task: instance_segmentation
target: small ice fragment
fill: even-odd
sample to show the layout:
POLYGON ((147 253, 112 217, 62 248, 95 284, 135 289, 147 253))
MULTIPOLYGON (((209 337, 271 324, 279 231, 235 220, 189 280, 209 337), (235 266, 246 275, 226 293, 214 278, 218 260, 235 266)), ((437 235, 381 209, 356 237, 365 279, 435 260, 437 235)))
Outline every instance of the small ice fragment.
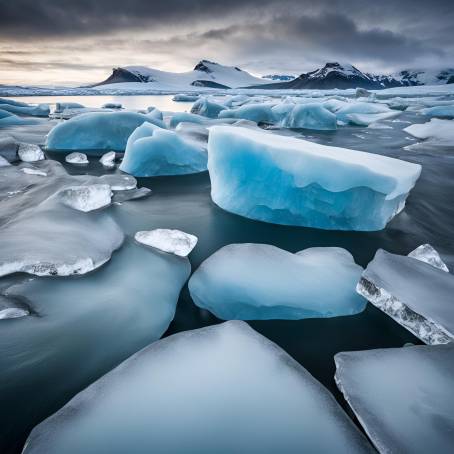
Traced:
POLYGON ((103 166, 110 169, 115 167, 115 159, 116 155, 114 151, 110 151, 104 154, 103 154, 99 161, 103 166))
POLYGON ((87 156, 83 153, 78 152, 74 152, 69 154, 65 157, 65 162, 73 164, 84 165, 89 163, 87 156))
POLYGON ((108 206, 111 202, 111 194, 112 196, 111 187, 107 184, 96 184, 88 186, 76 186, 63 189, 59 194, 62 202, 67 206, 80 211, 87 212, 108 206))
POLYGON ((156 248, 166 252, 174 254, 185 258, 193 249, 197 243, 198 239, 196 236, 178 230, 166 229, 157 229, 149 231, 140 231, 135 234, 135 240, 142 244, 156 248))
POLYGON ((21 142, 19 143, 18 154, 21 161, 26 162, 34 162, 46 159, 42 150, 38 145, 34 144, 30 144, 21 142))

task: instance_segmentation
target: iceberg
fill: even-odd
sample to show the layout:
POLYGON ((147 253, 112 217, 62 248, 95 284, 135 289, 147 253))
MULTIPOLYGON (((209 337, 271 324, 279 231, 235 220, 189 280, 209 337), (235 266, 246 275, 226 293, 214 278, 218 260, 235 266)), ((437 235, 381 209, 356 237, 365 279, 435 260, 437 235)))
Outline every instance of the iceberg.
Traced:
POLYGON ((337 130, 337 116, 318 103, 308 103, 306 104, 301 104, 295 105, 281 123, 281 126, 287 128, 301 128, 319 130, 337 130))
POLYGON ((397 114, 390 109, 386 105, 377 103, 369 102, 352 102, 347 104, 343 107, 336 111, 337 118, 340 122, 349 123, 352 114, 370 115, 373 114, 397 114))
POLYGON ((48 104, 40 104, 36 106, 28 105, 27 104, 23 106, 14 104, 6 103, 1 104, 1 109, 16 115, 32 116, 43 117, 48 117, 50 113, 50 109, 48 104))
POLYGON ((103 154, 99 160, 100 163, 107 169, 111 169, 115 167, 115 162, 116 154, 114 151, 110 151, 104 154, 103 154))
POLYGON ((172 100, 176 102, 194 102, 198 100, 199 99, 199 95, 183 94, 178 94, 173 96, 172 100))
POLYGON ((146 122, 156 124, 162 127, 162 122, 147 115, 133 112, 119 111, 121 112, 91 112, 78 115, 64 122, 58 124, 49 132, 46 142, 46 147, 51 150, 93 150, 102 151, 107 150, 124 151, 128 138, 136 128, 146 122))
POLYGON ((104 109, 122 109, 123 107, 121 103, 108 102, 108 103, 103 104, 101 107, 104 109))
POLYGON ((349 123, 360 126, 369 126, 378 122, 394 118, 400 115, 402 113, 399 111, 391 111, 389 112, 385 112, 381 113, 363 114, 358 113, 348 114, 347 117, 349 123))
POLYGON ((433 117, 439 118, 454 119, 454 105, 444 105, 440 106, 436 106, 429 108, 428 108, 421 110, 421 114, 428 117, 432 118, 433 117))
POLYGON ((163 114, 160 110, 153 106, 151 106, 147 108, 147 114, 149 117, 154 119, 157 120, 156 124, 161 127, 165 128, 164 123, 160 123, 163 121, 163 114))
POLYGON ((419 454, 452 452, 454 440, 453 423, 454 394, 451 390, 454 379, 454 344, 431 346, 410 346, 403 348, 393 348, 339 353, 335 356, 337 385, 374 445, 380 453, 406 453, 419 454))
POLYGON ((161 251, 174 254, 178 256, 185 257, 193 250, 197 243, 198 239, 196 236, 178 230, 170 229, 156 229, 149 231, 140 231, 135 234, 135 240, 140 243, 161 250, 161 251))
POLYGON ((365 270, 357 286, 357 291, 374 305, 384 312, 426 344, 443 344, 454 341, 454 307, 452 303, 452 297, 454 290, 454 276, 448 272, 446 265, 442 262, 437 252, 428 245, 423 245, 414 251, 408 256, 401 256, 392 254, 380 249, 365 270))
POLYGON ((128 140, 124 157, 119 169, 132 175, 140 177, 147 177, 163 175, 178 175, 196 173, 207 170, 207 153, 199 144, 179 136, 176 132, 162 129, 157 126, 145 123, 134 131, 131 135, 128 140))
POLYGON ((350 253, 343 249, 334 247, 310 248, 294 254, 267 244, 247 244, 226 245, 204 261, 191 277, 188 285, 191 296, 196 305, 211 312, 223 320, 237 319, 248 320, 321 318, 357 314, 364 310, 367 301, 355 294, 355 288, 363 269, 355 263, 350 253))
POLYGON ((74 152, 69 154, 65 157, 65 161, 68 163, 79 165, 84 165, 89 163, 88 159, 86 154, 78 152, 74 152))
POLYGON ((349 419, 330 393, 282 349, 253 330, 245 322, 235 321, 177 334, 149 345, 80 393, 59 411, 37 426, 29 436, 23 454, 45 453, 88 454, 133 452, 138 453, 302 453, 372 453, 372 448, 366 439, 349 419))
POLYGON ((200 115, 205 117, 212 118, 218 118, 218 116, 221 111, 226 109, 226 107, 220 104, 206 98, 199 98, 193 105, 191 109, 191 113, 200 115))
POLYGON ((208 168, 210 173, 212 200, 223 209, 253 219, 279 224, 296 225, 328 229, 371 231, 383 229, 390 220, 404 208, 406 198, 420 176, 421 166, 408 162, 379 155, 348 149, 326 146, 295 138, 281 136, 263 131, 229 126, 215 126, 210 129, 208 148, 208 168))
POLYGON ((85 106, 79 103, 73 102, 57 102, 55 108, 54 113, 63 113, 65 110, 70 109, 81 109, 85 108, 85 106))
POLYGON ((67 206, 79 211, 87 212, 103 208, 110 205, 112 192, 110 186, 106 184, 94 184, 96 185, 84 186, 77 186, 66 188, 60 191, 58 195, 62 203, 67 206))
POLYGON ((230 109, 224 110, 219 113, 219 118, 222 119, 233 118, 240 119, 249 120, 253 121, 257 123, 263 123, 272 124, 277 120, 272 110, 273 104, 255 103, 250 103, 241 106, 234 109, 230 109))
POLYGON ((34 162, 46 159, 45 158, 44 153, 39 146, 35 144, 24 143, 20 142, 18 148, 18 155, 21 161, 26 162, 34 162))
POLYGON ((205 124, 209 124, 208 119, 200 115, 184 112, 177 112, 172 115, 170 121, 170 128, 175 129, 180 123, 184 122, 188 123, 205 124))
POLYGON ((454 145, 454 120, 446 120, 433 118, 429 122, 422 124, 413 124, 405 128, 404 131, 417 138, 425 140, 424 144, 437 147, 439 146, 443 147, 447 146, 452 148, 454 145))

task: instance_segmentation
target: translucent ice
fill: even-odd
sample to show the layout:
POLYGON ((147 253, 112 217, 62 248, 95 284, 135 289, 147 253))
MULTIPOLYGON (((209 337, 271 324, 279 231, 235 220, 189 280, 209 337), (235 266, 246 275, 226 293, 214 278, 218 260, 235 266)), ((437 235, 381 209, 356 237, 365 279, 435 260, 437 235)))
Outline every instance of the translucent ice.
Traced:
POLYGON ((295 105, 293 109, 288 114, 281 123, 282 126, 288 128, 302 128, 320 130, 335 130, 337 127, 337 116, 324 108, 321 104, 313 103, 309 103, 307 104, 301 104, 295 105))
POLYGON ((65 161, 72 164, 77 164, 81 165, 88 164, 89 162, 86 154, 77 152, 74 152, 69 154, 65 157, 65 161))
POLYGON ((440 344, 454 341, 454 307, 452 303, 452 296, 454 292, 454 276, 447 272, 447 268, 441 261, 437 253, 426 244, 414 251, 408 256, 394 255, 380 249, 365 270, 357 287, 357 291, 372 303, 427 344, 440 344))
POLYGON ((394 118, 400 115, 402 113, 399 111, 390 111, 388 112, 379 113, 365 114, 356 113, 348 114, 347 117, 348 121, 353 124, 360 126, 368 126, 377 122, 382 121, 388 119, 394 118))
POLYGON ((233 109, 224 110, 219 113, 219 118, 233 118, 249 120, 254 121, 258 123, 266 123, 271 124, 275 122, 276 118, 272 110, 273 105, 262 103, 249 103, 237 108, 233 109))
POLYGON ((383 156, 348 149, 326 146, 295 138, 281 136, 251 129, 228 126, 213 126, 210 131, 208 147, 208 166, 212 183, 211 193, 213 201, 225 210, 254 219, 280 224, 301 225, 329 229, 352 230, 379 230, 384 228, 389 220, 404 208, 406 198, 419 176, 421 169, 419 165, 383 156))
POLYGON ((162 122, 144 114, 133 112, 119 111, 121 112, 96 112, 82 114, 74 117, 67 121, 57 124, 50 132, 47 137, 46 145, 48 149, 55 150, 107 150, 124 151, 126 146, 127 139, 136 128, 145 122, 162 125, 162 122))
POLYGON ((354 262, 353 258, 349 252, 340 248, 310 248, 294 254, 271 245, 261 244, 231 244, 220 249, 201 264, 189 281, 189 289, 195 304, 214 313, 217 317, 225 320, 234 319, 250 320, 255 319, 292 319, 317 318, 356 314, 364 310, 367 301, 355 295, 355 287, 361 275, 362 268, 354 262))
POLYGON ((191 109, 191 113, 201 115, 210 118, 218 118, 219 113, 223 110, 225 110, 224 106, 209 99, 205 98, 199 98, 193 105, 191 109))
POLYGON ((102 165, 106 168, 111 169, 115 167, 115 161, 116 155, 114 151, 110 151, 104 154, 103 154, 99 160, 102 165))
POLYGON ((18 151, 18 155, 21 161, 26 162, 34 162, 46 159, 42 150, 39 146, 35 144, 23 143, 19 143, 18 151))
POLYGON ((451 453, 454 442, 453 426, 454 394, 452 388, 454 381, 454 344, 433 346, 410 346, 403 348, 384 349, 338 353, 335 357, 336 367, 336 382, 359 421, 380 453, 410 453, 414 454, 441 453, 451 453))
POLYGON ((178 230, 168 229, 157 229, 149 231, 140 231, 135 234, 135 240, 142 244, 156 248, 162 251, 174 254, 183 257, 185 257, 193 250, 197 243, 198 239, 196 236, 178 230))
POLYGON ((111 202, 111 196, 112 194, 110 185, 104 184, 94 184, 96 185, 82 186, 78 186, 66 188, 60 191, 58 195, 63 204, 79 211, 87 212, 108 206, 111 202))
POLYGON ((145 123, 134 131, 129 138, 123 160, 120 166, 120 170, 135 176, 144 177, 163 175, 177 175, 194 173, 205 171, 207 167, 207 155, 205 150, 197 143, 181 137, 175 132, 163 129, 149 123, 145 123))
POLYGON ((428 117, 434 117, 441 118, 454 119, 454 105, 445 105, 443 106, 437 106, 425 109, 424 108, 421 112, 422 114, 428 117))
POLYGON ((79 394, 59 411, 34 429, 27 442, 24 453, 111 454, 130 452, 141 453, 295 453, 364 453, 372 450, 365 438, 348 418, 329 392, 283 350, 241 322, 235 321, 170 336, 145 348, 79 394))

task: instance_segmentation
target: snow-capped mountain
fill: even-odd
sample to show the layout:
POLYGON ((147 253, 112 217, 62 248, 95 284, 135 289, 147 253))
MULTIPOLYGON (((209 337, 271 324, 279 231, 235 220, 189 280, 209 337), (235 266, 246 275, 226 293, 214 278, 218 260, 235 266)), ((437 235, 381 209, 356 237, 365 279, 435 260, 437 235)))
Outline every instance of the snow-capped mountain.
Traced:
POLYGON ((287 75, 273 74, 269 74, 271 75, 266 75, 262 76, 262 79, 265 79, 275 81, 290 81, 295 79, 297 77, 293 75, 287 75))
POLYGON ((253 76, 237 67, 226 66, 206 60, 201 60, 192 71, 181 73, 166 72, 143 66, 128 66, 114 69, 110 77, 104 81, 94 86, 104 85, 104 87, 115 84, 114 88, 134 88, 143 89, 143 84, 147 84, 147 88, 153 88, 161 90, 183 90, 198 87, 218 88, 225 89, 264 84, 266 81, 260 78, 253 76))
POLYGON ((415 70, 403 70, 393 75, 394 78, 402 82, 403 85, 436 85, 449 84, 454 83, 454 68, 443 68, 445 69, 429 70, 421 70, 423 69, 415 70))
POLYGON ((323 67, 307 73, 304 73, 292 81, 272 84, 262 85, 261 88, 279 89, 332 89, 336 88, 343 89, 359 87, 369 89, 376 89, 396 87, 404 84, 391 76, 375 75, 364 73, 350 64, 334 62, 325 63, 323 67))

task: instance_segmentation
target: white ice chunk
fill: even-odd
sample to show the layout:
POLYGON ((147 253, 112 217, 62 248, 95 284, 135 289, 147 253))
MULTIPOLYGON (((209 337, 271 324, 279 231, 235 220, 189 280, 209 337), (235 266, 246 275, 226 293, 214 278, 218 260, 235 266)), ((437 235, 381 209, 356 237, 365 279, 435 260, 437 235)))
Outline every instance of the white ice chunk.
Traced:
POLYGON ((24 453, 68 454, 168 453, 315 453, 359 454, 372 452, 372 448, 327 390, 300 365, 278 346, 254 331, 244 322, 235 321, 177 334, 151 344, 80 393, 58 412, 37 426, 28 438, 24 453))
POLYGON ((125 191, 132 190, 137 188, 137 180, 132 176, 128 175, 116 174, 110 175, 102 175, 99 180, 101 182, 109 185, 113 191, 125 191))
POLYGON ((359 126, 368 126, 377 122, 389 119, 394 118, 400 115, 402 113, 399 111, 389 111, 389 112, 366 114, 347 114, 347 118, 349 122, 359 126))
POLYGON ((233 244, 223 247, 203 262, 190 279, 189 289, 195 304, 214 313, 217 317, 225 320, 234 319, 250 320, 255 319, 291 319, 318 318, 357 314, 366 308, 366 300, 355 295, 355 287, 361 275, 362 268, 354 262, 353 258, 349 252, 340 248, 310 248, 294 254, 270 245, 245 243, 247 244, 233 244))
POLYGON ((69 154, 65 157, 65 161, 68 163, 79 165, 84 165, 89 163, 88 159, 86 154, 78 152, 74 152, 69 154))
POLYGON ((357 287, 358 292, 376 306, 427 344, 442 344, 454 341, 454 306, 451 301, 454 293, 454 276, 447 272, 436 252, 429 245, 424 245, 407 256, 394 255, 380 249, 365 270, 357 287))
POLYGON ((433 118, 429 122, 422 124, 414 124, 405 128, 404 131, 419 139, 427 140, 424 142, 434 146, 454 146, 454 120, 445 120, 433 118))
POLYGON ((247 128, 228 126, 215 126, 210 129, 208 148, 208 165, 211 181, 211 194, 213 201, 225 210, 254 219, 281 224, 300 225, 328 229, 357 230, 381 230, 398 213, 404 208, 405 200, 420 174, 421 166, 412 163, 374 154, 348 149, 327 146, 291 137, 287 137, 247 128))
POLYGON ((18 154, 20 159, 24 162, 34 162, 46 159, 42 150, 38 145, 25 143, 19 143, 18 154))
POLYGON ((135 234, 135 240, 142 244, 156 248, 162 251, 174 254, 183 257, 185 257, 193 250, 197 243, 198 239, 196 236, 174 229, 155 229, 150 231, 140 231, 135 234))
POLYGON ((338 353, 335 357, 337 371, 335 377, 339 388, 371 440, 380 453, 404 453, 419 454, 452 452, 454 444, 454 419, 453 415, 454 401, 453 385, 454 381, 454 344, 433 346, 410 346, 403 348, 384 349, 338 353))
POLYGON ((110 151, 104 154, 103 154, 99 161, 103 166, 109 169, 114 168, 115 166, 115 159, 116 155, 114 151, 110 151))
POLYGON ((110 185, 105 184, 96 184, 88 186, 78 186, 66 188, 59 192, 60 200, 67 206, 80 211, 87 212, 108 206, 111 202, 111 198, 112 194, 110 185))

